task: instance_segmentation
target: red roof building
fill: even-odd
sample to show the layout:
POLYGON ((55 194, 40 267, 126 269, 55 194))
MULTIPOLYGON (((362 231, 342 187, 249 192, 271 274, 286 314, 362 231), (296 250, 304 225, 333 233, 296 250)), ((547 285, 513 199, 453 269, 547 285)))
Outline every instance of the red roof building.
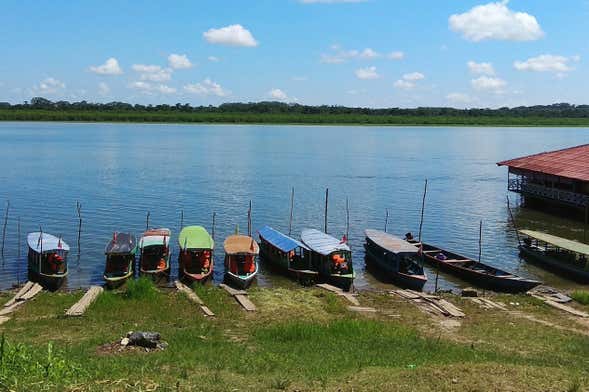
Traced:
POLYGON ((589 205, 589 144, 554 151, 541 153, 500 162, 496 165, 509 167, 508 178, 508 189, 521 194, 527 198, 548 201, 567 206, 586 209, 589 205))

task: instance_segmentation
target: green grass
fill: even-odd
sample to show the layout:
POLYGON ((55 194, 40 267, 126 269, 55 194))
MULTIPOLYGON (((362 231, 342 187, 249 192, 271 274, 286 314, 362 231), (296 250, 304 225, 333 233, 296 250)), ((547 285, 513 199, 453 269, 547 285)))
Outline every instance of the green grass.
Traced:
POLYGON ((574 300, 581 304, 585 305, 589 305, 589 293, 588 291, 576 290, 570 295, 574 300))
MULTIPOLYGON (((183 294, 169 290, 157 290, 150 281, 137 280, 120 291, 105 291, 82 318, 64 318, 63 312, 81 297, 81 293, 43 293, 17 311, 11 320, 0 327, 6 338, 4 349, 0 348, 0 389, 27 390, 170 390, 244 391, 253 390, 326 390, 330 391, 393 390, 548 390, 587 389, 586 369, 589 365, 589 341, 586 336, 541 325, 505 312, 490 312, 453 296, 450 300, 463 308, 468 315, 453 332, 441 328, 437 320, 416 309, 414 305, 385 294, 363 293, 359 298, 363 306, 375 306, 382 312, 368 316, 350 312, 344 299, 317 289, 250 289, 250 297, 259 309, 254 313, 245 312, 224 290, 208 285, 196 285, 192 288, 216 314, 216 318, 205 318, 196 305, 183 294), (169 344, 167 350, 149 353, 138 351, 120 353, 104 351, 105 344, 116 342, 130 330, 157 330, 169 344)), ((563 318, 557 311, 518 297, 512 300, 523 304, 517 309, 554 322, 563 318)))

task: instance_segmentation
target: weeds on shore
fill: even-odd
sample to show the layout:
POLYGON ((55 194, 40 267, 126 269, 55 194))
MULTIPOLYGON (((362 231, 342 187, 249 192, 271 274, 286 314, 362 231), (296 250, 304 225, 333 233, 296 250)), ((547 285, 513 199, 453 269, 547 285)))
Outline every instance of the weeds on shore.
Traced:
POLYGON ((570 295, 573 299, 581 304, 585 305, 589 305, 589 292, 587 291, 578 290, 576 291, 575 291, 570 295))

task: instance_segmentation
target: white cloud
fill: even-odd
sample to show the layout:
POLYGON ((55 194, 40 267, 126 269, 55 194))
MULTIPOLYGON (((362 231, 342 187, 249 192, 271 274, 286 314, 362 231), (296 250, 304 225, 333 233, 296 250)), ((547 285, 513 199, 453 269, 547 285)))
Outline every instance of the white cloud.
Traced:
POLYGON ((412 73, 404 74, 402 78, 407 81, 416 81, 421 80, 425 78, 425 75, 419 72, 414 72, 412 73))
POLYGON ((189 84, 184 86, 184 90, 190 93, 204 96, 209 95, 214 95, 220 97, 224 97, 230 94, 230 92, 223 89, 218 83, 214 82, 207 78, 202 82, 193 84, 189 84))
POLYGON ((451 93, 446 96, 446 99, 453 104, 469 104, 471 103, 475 100, 470 96, 468 94, 455 92, 456 93, 451 93))
POLYGON ((404 52, 400 51, 396 51, 389 53, 387 56, 387 58, 394 60, 400 60, 404 59, 405 55, 404 52))
POLYGON ((377 73, 375 66, 369 66, 371 67, 361 68, 356 70, 355 73, 357 78, 359 79, 366 80, 377 79, 381 76, 377 73))
POLYGON ((203 33, 203 37, 210 43, 223 45, 234 46, 253 47, 258 46, 258 42, 254 38, 250 31, 238 24, 236 24, 216 29, 212 28, 203 33))
POLYGON ((181 54, 170 54, 168 57, 168 62, 169 66, 173 69, 187 69, 192 67, 193 65, 186 55, 185 54, 179 55, 181 54))
POLYGON ((372 59, 380 57, 381 55, 372 49, 371 48, 367 48, 365 49, 359 53, 359 58, 366 59, 372 59))
POLYGON ((123 73, 123 71, 118 62, 117 58, 108 58, 104 64, 97 66, 90 66, 90 71, 100 75, 119 75, 123 73))
POLYGON ((460 14, 454 14, 449 17, 449 23, 450 29, 462 35, 465 39, 476 42, 488 40, 528 41, 540 39, 544 34, 539 24, 534 16, 524 12, 517 12, 513 11, 507 7, 508 0, 504 0, 500 2, 494 2, 483 5, 476 6, 467 12, 460 14))
POLYGON ((157 72, 161 70, 161 67, 157 65, 151 65, 137 64, 133 64, 131 68, 135 71, 137 72, 144 73, 152 73, 157 72))
POLYGON ((425 79, 425 75, 419 72, 408 73, 403 75, 401 79, 397 80, 394 84, 394 87, 401 89, 408 90, 413 89, 415 86, 417 81, 425 79))
POLYGON ((299 0, 299 3, 308 4, 329 4, 348 3, 362 3, 368 1, 366 0, 299 0))
POLYGON ((98 85, 98 91, 99 95, 104 96, 108 95, 110 92, 110 87, 104 82, 100 82, 98 85))
POLYGON ((495 71, 493 65, 490 63, 483 62, 481 63, 477 63, 473 61, 468 61, 467 65, 471 73, 477 75, 488 75, 490 76, 495 75, 495 71))
POLYGON ((283 101, 288 99, 288 95, 283 91, 280 89, 274 88, 268 92, 268 95, 273 99, 283 101))
POLYGON ((507 82, 497 77, 482 76, 471 80, 472 87, 476 90, 490 92, 500 94, 504 92, 504 88, 507 86, 507 82))
POLYGON ((415 87, 415 83, 401 79, 399 79, 394 83, 394 87, 406 90, 409 90, 415 87))
MULTIPOLYGON (((322 53, 320 61, 323 63, 334 64, 343 63, 347 61, 356 59, 361 60, 371 60, 383 57, 383 55, 376 51, 371 48, 366 48, 362 50, 351 49, 349 50, 344 49, 337 45, 332 45, 330 53, 322 53)), ((389 58, 393 58, 392 55, 401 56, 402 59, 403 53, 401 52, 395 52, 392 54, 386 56, 389 58)))
POLYGON ((171 80, 173 69, 169 68, 163 68, 157 65, 132 64, 132 69, 137 72, 141 73, 140 79, 144 81, 161 82, 167 81, 171 80))
POLYGON ((33 93, 38 94, 54 94, 63 91, 66 87, 65 83, 52 77, 48 77, 39 83, 39 85, 33 87, 33 93))
POLYGON ((215 56, 209 56, 208 59, 208 61, 213 62, 219 62, 220 60, 221 59, 215 56))
POLYGON ((545 72, 565 73, 574 69, 568 64, 571 60, 576 62, 581 59, 574 56, 570 58, 563 56, 545 54, 536 57, 530 58, 524 61, 518 61, 514 62, 515 69, 522 71, 545 72))
POLYGON ((130 84, 129 88, 137 90, 147 94, 161 93, 162 94, 172 94, 176 92, 176 88, 170 87, 164 84, 156 84, 156 85, 143 81, 137 81, 130 84))

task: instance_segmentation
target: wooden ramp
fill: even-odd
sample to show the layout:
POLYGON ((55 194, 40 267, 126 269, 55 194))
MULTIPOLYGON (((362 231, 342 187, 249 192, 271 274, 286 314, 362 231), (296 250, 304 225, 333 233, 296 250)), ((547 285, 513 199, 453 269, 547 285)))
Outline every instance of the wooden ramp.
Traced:
POLYGON ((29 281, 18 291, 16 295, 5 304, 0 310, 0 325, 4 323, 10 319, 10 315, 26 302, 32 299, 39 293, 43 290, 43 287, 37 283, 34 283, 29 281))
POLYGON ((487 298, 481 297, 462 297, 469 300, 480 306, 481 308, 486 309, 496 309, 506 311, 509 309, 502 303, 493 301, 487 298))
POLYGON ((212 317, 216 315, 206 306, 204 302, 194 291, 184 284, 179 281, 175 281, 175 285, 178 290, 186 295, 190 300, 198 305, 203 313, 207 317, 212 317))
POLYGON ((339 296, 341 296, 348 300, 353 306, 359 307, 360 305, 359 301, 358 300, 354 294, 347 292, 343 291, 341 288, 328 284, 325 283, 321 284, 317 284, 316 286, 323 289, 331 292, 339 296))
POLYGON ((104 290, 103 287, 97 286, 91 286, 82 297, 79 301, 69 308, 66 312, 66 316, 74 317, 78 317, 83 315, 90 306, 98 297, 104 290))
POLYGON ((403 298, 411 301, 434 313, 444 315, 442 316, 461 318, 466 316, 458 307, 446 300, 438 296, 423 293, 412 290, 395 290, 390 293, 395 294, 403 298))
POLYGON ((220 284, 219 288, 220 287, 226 291, 235 298, 238 303, 247 311, 251 312, 256 311, 256 307, 254 303, 249 300, 247 291, 241 290, 237 290, 225 284, 220 284))

